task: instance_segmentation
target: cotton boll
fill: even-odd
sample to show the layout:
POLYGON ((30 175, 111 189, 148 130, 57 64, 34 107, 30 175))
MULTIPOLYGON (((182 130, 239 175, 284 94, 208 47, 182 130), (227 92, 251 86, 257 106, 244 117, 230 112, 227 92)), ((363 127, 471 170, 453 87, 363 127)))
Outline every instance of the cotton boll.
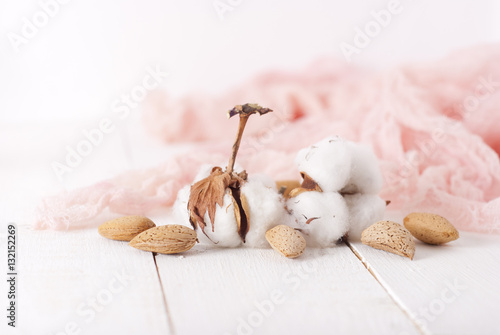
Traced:
MULTIPOLYGON (((223 199, 224 202, 222 207, 217 205, 215 217, 215 231, 212 233, 212 225, 209 218, 208 211, 205 215, 204 220, 206 224, 205 231, 208 237, 203 233, 199 227, 196 230, 200 242, 202 243, 214 245, 214 242, 217 246, 224 247, 238 247, 242 242, 238 232, 238 228, 234 212, 234 206, 228 190, 226 193, 223 199)), ((173 207, 174 216, 179 224, 181 224, 192 227, 189 221, 189 213, 187 209, 187 204, 189 200, 191 186, 187 185, 178 192, 178 195, 173 207)))
POLYGON ((348 230, 349 226, 349 211, 343 198, 340 194, 333 192, 304 192, 293 198, 290 198, 287 202, 287 207, 291 212, 305 237, 308 245, 323 247, 333 246, 339 239, 343 237, 348 230))
POLYGON ((180 224, 191 227, 189 220, 189 214, 187 206, 189 200, 190 192, 191 185, 187 185, 178 191, 176 200, 173 206, 173 216, 176 224, 180 224))
POLYGON ((277 188, 275 180, 268 175, 264 174, 253 174, 249 175, 248 180, 250 182, 255 182, 257 181, 264 185, 265 187, 270 188, 276 191, 277 193, 277 188))
MULTIPOLYGON (((265 236, 266 231, 275 226, 281 223, 280 221, 287 213, 284 207, 284 199, 277 191, 275 181, 267 175, 259 174, 248 176, 248 180, 241 188, 241 193, 247 199, 250 220, 249 229, 245 238, 245 246, 259 248, 268 246, 265 236)), ((208 237, 204 235, 200 228, 197 229, 198 237, 201 242, 211 244, 215 243, 219 246, 224 247, 236 247, 241 245, 242 241, 238 231, 238 224, 235 217, 233 200, 228 189, 224 197, 224 203, 222 207, 217 206, 215 218, 215 228, 212 233, 212 226, 207 212, 204 217, 206 224, 205 231, 208 237)), ((174 215, 183 224, 189 224, 189 213, 187 209, 187 205, 189 200, 191 184, 179 191, 174 207, 174 215)), ((205 178, 209 175, 213 167, 212 165, 203 165, 195 179, 195 182, 205 178)))
POLYGON ((336 192, 345 187, 350 177, 351 163, 351 149, 347 142, 339 137, 331 137, 323 140, 308 148, 300 150, 296 157, 295 161, 298 166, 299 171, 305 173, 315 181, 321 188, 325 192, 336 192))
POLYGON ((366 194, 354 194, 350 195, 345 195, 344 198, 347 204, 349 211, 350 224, 349 235, 349 240, 356 241, 360 240, 362 231, 374 223, 383 219, 385 211, 386 205, 385 201, 376 195, 366 194))
POLYGON ((262 175, 250 176, 248 182, 241 187, 241 192, 247 200, 249 209, 249 230, 246 236, 244 246, 257 248, 270 247, 265 238, 266 231, 281 223, 287 213, 284 207, 284 199, 277 191, 274 181, 269 177, 262 175))
POLYGON ((347 142, 347 145, 352 153, 351 170, 350 178, 346 186, 342 189, 341 193, 357 193, 378 194, 382 188, 383 180, 378 161, 373 151, 367 146, 359 143, 347 142))
POLYGON ((212 232, 212 225, 209 218, 208 211, 205 215, 204 220, 206 223, 205 232, 207 236, 198 227, 197 231, 199 240, 209 243, 214 243, 221 247, 236 247, 241 245, 242 241, 238 231, 238 226, 234 212, 234 207, 231 195, 229 190, 227 190, 223 200, 223 206, 221 207, 217 205, 214 223, 216 228, 212 232))

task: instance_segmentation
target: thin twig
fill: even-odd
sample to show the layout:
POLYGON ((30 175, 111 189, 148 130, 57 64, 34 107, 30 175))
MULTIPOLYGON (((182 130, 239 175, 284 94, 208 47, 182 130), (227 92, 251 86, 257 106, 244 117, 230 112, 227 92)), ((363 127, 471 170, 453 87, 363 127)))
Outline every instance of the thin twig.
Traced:
POLYGON ((235 161, 239 148, 241 141, 243 132, 245 128, 247 122, 250 115, 240 115, 239 125, 238 130, 237 136, 232 148, 232 152, 228 165, 226 172, 227 171, 230 175, 233 171, 235 161))

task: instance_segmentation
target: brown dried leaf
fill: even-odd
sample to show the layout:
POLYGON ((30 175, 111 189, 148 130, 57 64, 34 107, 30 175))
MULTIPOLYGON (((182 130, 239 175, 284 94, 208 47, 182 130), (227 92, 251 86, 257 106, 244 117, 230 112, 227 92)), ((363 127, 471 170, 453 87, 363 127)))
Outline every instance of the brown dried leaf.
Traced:
POLYGON ((268 108, 264 108, 257 104, 249 103, 246 104, 242 105, 236 105, 235 107, 228 111, 228 118, 230 118, 236 115, 245 116, 249 116, 256 113, 257 113, 261 115, 274 111, 268 108))
POLYGON ((199 181, 191 186, 189 201, 187 206, 190 216, 190 222, 195 230, 198 225, 205 234, 204 230, 206 225, 204 219, 205 214, 208 210, 209 217, 212 225, 212 231, 214 231, 214 224, 216 209, 216 205, 223 206, 223 199, 227 188, 233 180, 232 176, 226 172, 222 172, 221 167, 214 167, 210 175, 206 178, 199 181))
POLYGON ((231 192, 231 199, 232 201, 235 218, 238 226, 238 231, 240 230, 241 226, 241 213, 240 208, 234 196, 233 191, 232 189, 231 192))
POLYGON ((249 230, 249 209, 247 200, 245 196, 241 193, 239 189, 230 188, 234 210, 235 217, 238 225, 238 232, 243 242, 245 242, 246 235, 249 230))
MULTIPOLYGON (((244 194, 241 194, 241 201, 242 207, 247 219, 248 225, 249 227, 250 221, 250 210, 248 200, 244 194)), ((247 231, 248 233, 248 228, 247 231)))
MULTIPOLYGON (((190 195, 187 207, 190 215, 190 222, 195 230, 198 225, 206 236, 205 230, 206 224, 204 218, 206 213, 208 212, 213 232, 215 229, 215 217, 217 206, 223 206, 226 189, 230 190, 234 202, 235 197, 239 202, 239 189, 246 180, 247 176, 246 171, 231 174, 227 172, 222 172, 221 167, 214 167, 210 175, 206 178, 197 182, 191 186, 190 195)), ((243 229, 240 234, 243 240, 248 228, 247 221, 245 216, 243 229)))
POLYGON ((293 189, 288 193, 288 198, 292 198, 295 197, 304 192, 316 191, 317 192, 322 192, 322 190, 318 184, 310 177, 305 173, 301 171, 301 175, 303 179, 301 186, 293 189))

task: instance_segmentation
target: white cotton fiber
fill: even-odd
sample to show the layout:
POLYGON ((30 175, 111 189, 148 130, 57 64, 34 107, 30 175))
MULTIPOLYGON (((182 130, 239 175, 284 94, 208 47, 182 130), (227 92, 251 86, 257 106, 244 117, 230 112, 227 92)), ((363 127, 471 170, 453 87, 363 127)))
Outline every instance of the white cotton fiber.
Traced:
POLYGON ((176 224, 181 224, 187 226, 192 227, 189 221, 189 213, 187 209, 187 205, 189 200, 190 192, 191 185, 187 185, 178 191, 176 200, 173 206, 173 215, 176 224))
POLYGON ((350 177, 351 161, 351 149, 347 142, 339 137, 329 137, 307 148, 300 150, 296 157, 295 161, 298 166, 299 171, 307 174, 319 185, 324 192, 336 192, 345 187, 350 177))
POLYGON ((347 142, 347 145, 352 155, 351 164, 351 171, 349 180, 346 186, 342 189, 341 193, 355 193, 378 194, 382 188, 383 180, 377 158, 371 148, 365 145, 351 142, 347 142))
POLYGON ((243 185, 241 192, 247 199, 250 211, 249 216, 249 230, 246 236, 246 240, 243 245, 249 247, 260 248, 269 247, 269 243, 266 241, 265 236, 266 231, 281 223, 283 219, 287 214, 284 205, 284 198, 277 192, 275 183, 272 179, 264 175, 254 175, 249 177, 248 182, 243 185))
POLYGON ((269 176, 265 174, 260 174, 256 173, 258 174, 252 174, 248 176, 248 181, 251 182, 257 182, 257 181, 265 186, 265 187, 270 188, 278 192, 276 183, 274 179, 269 176))
POLYGON ((229 190, 226 190, 226 193, 224 197, 224 202, 222 207, 217 206, 215 217, 215 228, 212 232, 212 225, 209 218, 208 211, 205 215, 205 221, 206 223, 205 232, 209 239, 203 233, 199 227, 197 234, 200 241, 216 243, 215 244, 220 247, 236 247, 241 245, 242 241, 238 233, 238 226, 235 218, 233 201, 229 190))
POLYGON ((304 192, 293 198, 290 198, 287 202, 287 207, 293 216, 304 235, 309 246, 318 247, 327 247, 332 246, 349 230, 349 211, 343 198, 340 194, 333 192, 326 193, 314 192, 304 192))
POLYGON ((383 219, 386 206, 386 202, 377 195, 365 194, 354 194, 352 195, 345 195, 344 198, 347 204, 349 211, 350 223, 349 236, 349 240, 354 241, 360 241, 362 231, 371 225, 383 219))
MULTIPOLYGON (((217 205, 215 220, 215 231, 212 233, 212 225, 209 219, 208 212, 206 213, 205 218, 206 226, 205 231, 209 238, 208 239, 198 226, 196 230, 198 238, 200 242, 212 245, 215 243, 217 246, 224 247, 238 247, 242 242, 238 233, 238 229, 234 211, 233 203, 228 190, 224 197, 224 203, 222 207, 217 205)), ((191 227, 189 220, 189 214, 187 209, 187 205, 189 198, 191 185, 187 185, 178 192, 178 195, 173 207, 174 215, 177 221, 176 223, 185 225, 191 227)))

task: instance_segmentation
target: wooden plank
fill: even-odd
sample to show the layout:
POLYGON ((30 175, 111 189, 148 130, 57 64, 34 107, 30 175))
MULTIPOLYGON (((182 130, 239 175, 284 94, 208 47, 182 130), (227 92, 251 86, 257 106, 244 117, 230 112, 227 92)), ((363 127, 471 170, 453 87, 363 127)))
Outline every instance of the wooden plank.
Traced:
POLYGON ((442 246, 431 246, 417 241, 416 252, 413 261, 393 254, 371 248, 360 243, 353 243, 352 247, 360 256, 362 260, 382 285, 419 326, 424 332, 439 334, 500 334, 500 324, 497 319, 500 314, 500 245, 498 236, 461 232, 461 236, 458 240, 442 246))
MULTIPOLYGON (((110 241, 98 235, 96 229, 58 232, 50 231, 34 231, 29 228, 34 222, 33 210, 44 193, 52 192, 61 186, 51 168, 51 162, 55 159, 64 159, 65 145, 75 146, 75 141, 81 140, 82 125, 73 125, 76 135, 66 143, 56 143, 52 127, 36 133, 36 141, 23 141, 20 150, 26 154, 1 167, 2 175, 10 177, 3 179, 0 194, 0 247, 0 264, 6 269, 6 225, 12 221, 18 225, 17 239, 18 263, 17 290, 17 324, 15 329, 8 327, 5 316, 0 327, 0 334, 95 334, 128 333, 169 334, 169 329, 163 294, 152 254, 141 252, 128 246, 124 242, 110 241)), ((69 187, 88 184, 128 168, 120 138, 117 132, 108 138, 68 175, 65 186, 69 187)), ((6 303, 7 281, 3 278, 0 285, 2 306, 6 303)), ((23 138, 23 134, 30 136, 32 127, 27 127, 18 137, 23 138)))
POLYGON ((230 249, 210 248, 199 245, 182 255, 156 255, 156 261, 176 334, 330 334, 334 333, 345 334, 365 333, 378 334, 418 334, 415 326, 370 274, 346 245, 328 249, 308 249, 305 254, 296 259, 286 259, 271 249, 230 249))
MULTIPOLYGON (((139 251, 128 246, 126 242, 112 241, 99 236, 95 229, 63 232, 45 231, 34 231, 20 227, 17 233, 18 243, 17 309, 18 315, 16 329, 9 328, 4 320, 0 328, 3 334, 170 334, 161 288, 152 254, 139 251)), ((2 250, 4 250, 6 230, 2 224, 2 250)), ((3 296, 7 289, 3 279, 1 290, 3 296)), ((5 257, 2 252, 2 264, 6 264, 5 257)))

